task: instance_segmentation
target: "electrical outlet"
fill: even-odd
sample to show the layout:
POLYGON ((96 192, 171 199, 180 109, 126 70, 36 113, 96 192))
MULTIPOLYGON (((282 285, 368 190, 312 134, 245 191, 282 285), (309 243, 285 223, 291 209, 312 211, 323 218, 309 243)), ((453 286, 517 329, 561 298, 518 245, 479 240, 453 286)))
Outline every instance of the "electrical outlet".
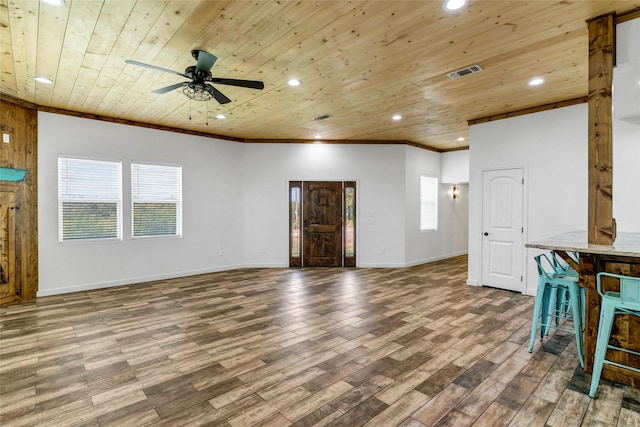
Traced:
POLYGON ((4 143, 10 143, 10 135, 6 133, 3 133, 3 138, 2 138, 4 143))
POLYGON ((223 256, 223 250, 219 250, 219 256, 223 256))

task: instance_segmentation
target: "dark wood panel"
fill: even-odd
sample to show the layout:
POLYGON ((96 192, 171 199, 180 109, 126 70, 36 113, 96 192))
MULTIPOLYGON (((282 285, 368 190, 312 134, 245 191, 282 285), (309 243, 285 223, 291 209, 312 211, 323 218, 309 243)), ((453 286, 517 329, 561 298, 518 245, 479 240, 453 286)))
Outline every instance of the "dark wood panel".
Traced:
MULTIPOLYGON (((640 277, 640 259, 629 257, 620 257, 590 254, 581 254, 580 259, 580 284, 586 288, 586 302, 585 339, 585 368, 586 372, 592 372, 599 324, 601 298, 597 291, 596 278, 597 272, 607 272, 617 274, 640 277)), ((610 343, 617 346, 640 352, 640 320, 637 316, 625 315, 617 315, 613 326, 610 343)), ((640 388, 640 374, 613 366, 604 365, 602 378, 640 388)), ((624 364, 640 368, 640 357, 615 350, 608 350, 607 359, 624 364)), ((606 278, 603 282, 603 291, 619 291, 619 285, 617 280, 610 278, 606 278)))
POLYGON ((342 182, 332 181, 312 182, 303 182, 303 233, 304 237, 303 248, 303 265, 310 267, 336 267, 342 265, 342 182))
POLYGON ((0 143, 0 166, 28 170, 24 180, 19 183, 0 182, 3 191, 15 192, 18 197, 15 204, 20 207, 16 214, 16 270, 17 275, 16 280, 17 300, 26 300, 35 298, 38 287, 37 204, 37 111, 27 105, 20 105, 0 99, 0 132, 9 134, 10 143, 0 143))
POLYGON ((615 38, 614 13, 591 20, 588 24, 589 36, 588 145, 588 243, 610 245, 614 242, 616 233, 612 202, 613 158, 612 123, 612 92, 613 70, 615 63, 615 38))
POLYGON ((20 265, 16 263, 16 251, 18 247, 17 241, 16 214, 19 208, 15 201, 17 198, 19 203, 19 195, 14 191, 4 191, 0 190, 0 305, 6 304, 19 300, 18 293, 16 287, 20 274, 19 269, 20 265))

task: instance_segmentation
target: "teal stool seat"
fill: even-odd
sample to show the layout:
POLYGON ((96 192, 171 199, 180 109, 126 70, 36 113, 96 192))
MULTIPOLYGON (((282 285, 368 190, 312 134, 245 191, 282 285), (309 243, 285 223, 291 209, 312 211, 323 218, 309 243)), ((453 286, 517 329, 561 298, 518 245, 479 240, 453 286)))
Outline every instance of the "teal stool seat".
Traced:
POLYGON ((546 255, 542 254, 535 257, 539 276, 533 315, 529 351, 531 353, 535 344, 538 327, 540 331, 540 340, 549 333, 550 327, 573 333, 575 337, 581 367, 584 367, 583 342, 582 328, 583 322, 583 294, 578 283, 578 277, 556 272, 552 263, 546 255), (560 326, 560 318, 567 316, 564 307, 567 293, 573 325, 573 330, 566 329, 560 326), (542 265, 542 260, 546 260, 551 268, 551 272, 547 272, 542 265))
MULTIPOLYGON (((568 275, 574 276, 578 277, 578 273, 568 264, 559 258, 555 251, 550 251, 552 264, 553 268, 556 273, 564 273, 568 275)), ((577 254, 573 254, 573 256, 567 254, 577 265, 579 262, 577 254)))
POLYGON ((609 348, 618 350, 640 356, 640 353, 626 349, 620 348, 609 344, 610 336, 615 315, 620 314, 631 314, 640 316, 640 278, 607 273, 599 273, 597 276, 597 290, 602 298, 599 325, 591 384, 589 394, 592 398, 595 396, 599 383, 602 371, 603 365, 608 364, 640 373, 640 369, 614 362, 604 359, 609 348), (601 279, 604 276, 620 279, 620 292, 602 292, 601 279))

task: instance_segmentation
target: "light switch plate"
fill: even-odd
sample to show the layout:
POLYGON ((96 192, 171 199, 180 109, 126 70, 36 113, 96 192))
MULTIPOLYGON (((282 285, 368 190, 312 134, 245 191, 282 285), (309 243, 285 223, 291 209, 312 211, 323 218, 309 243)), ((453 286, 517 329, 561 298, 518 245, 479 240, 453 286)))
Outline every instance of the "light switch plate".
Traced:
POLYGON ((9 143, 10 141, 10 135, 6 133, 3 133, 3 138, 2 138, 4 143, 9 143))

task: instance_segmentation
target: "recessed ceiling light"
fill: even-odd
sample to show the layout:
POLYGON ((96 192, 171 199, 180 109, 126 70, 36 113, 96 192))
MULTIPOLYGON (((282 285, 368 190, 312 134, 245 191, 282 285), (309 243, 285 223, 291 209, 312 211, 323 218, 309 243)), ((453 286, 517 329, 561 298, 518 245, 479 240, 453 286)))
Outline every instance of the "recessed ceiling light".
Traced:
POLYGON ((65 4, 65 0, 42 0, 44 3, 49 4, 55 6, 62 6, 65 4))
POLYGON ((464 137, 460 137, 456 139, 458 140, 457 141, 461 142, 465 140, 465 139, 464 137))
POLYGON ((52 84, 53 82, 52 80, 45 77, 35 77, 34 79, 38 82, 48 84, 52 84))
POLYGON ((391 118, 395 121, 398 121, 402 119, 402 116, 398 114, 396 114, 391 118))
POLYGON ((450 11, 457 10, 463 7, 467 2, 467 0, 444 0, 443 5, 445 9, 450 11))
POLYGON ((537 86, 543 83, 544 83, 544 79, 540 78, 535 78, 529 81, 529 83, 530 86, 537 86))
POLYGON ((216 115, 216 118, 220 120, 225 120, 226 118, 227 117, 223 114, 220 114, 216 115))
POLYGON ((294 87, 299 86, 301 84, 300 80, 293 78, 288 81, 288 85, 294 87))
POLYGON ((319 135, 315 135, 315 137, 314 137, 316 140, 321 139, 321 135, 317 134, 319 135))

